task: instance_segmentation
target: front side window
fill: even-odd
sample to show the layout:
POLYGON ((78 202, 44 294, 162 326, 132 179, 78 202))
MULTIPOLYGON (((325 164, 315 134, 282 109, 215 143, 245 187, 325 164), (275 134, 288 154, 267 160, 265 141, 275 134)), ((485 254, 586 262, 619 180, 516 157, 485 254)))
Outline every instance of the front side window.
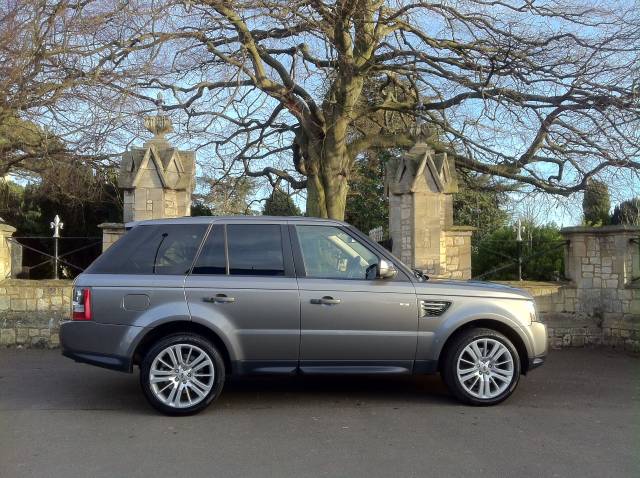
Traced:
POLYGON ((97 259, 87 271, 91 273, 106 274, 146 274, 169 275, 183 275, 187 273, 192 263, 203 236, 207 228, 207 224, 172 224, 170 225, 141 225, 133 228, 97 259))
POLYGON ((329 226, 296 226, 297 234, 307 277, 318 278, 351 279, 371 280, 375 278, 378 261, 378 256, 356 239, 337 227, 329 226))

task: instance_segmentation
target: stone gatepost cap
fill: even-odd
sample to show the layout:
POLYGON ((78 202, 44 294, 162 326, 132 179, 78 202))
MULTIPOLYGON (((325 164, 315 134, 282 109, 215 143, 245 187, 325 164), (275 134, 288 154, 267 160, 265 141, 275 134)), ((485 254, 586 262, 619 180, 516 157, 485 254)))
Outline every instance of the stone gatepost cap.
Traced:
POLYGON ((101 229, 124 229, 125 227, 125 223, 102 223, 97 226, 97 227, 101 229))
POLYGON ((477 227, 473 226, 459 225, 453 225, 446 228, 445 231, 450 232, 467 232, 471 233, 477 230, 477 227))
POLYGON ((6 223, 0 217, 0 232, 12 234, 16 231, 16 228, 6 223))
POLYGON ((596 227, 588 226, 582 226, 566 227, 561 229, 560 233, 564 235, 577 234, 601 234, 640 233, 640 226, 624 225, 612 225, 596 227))

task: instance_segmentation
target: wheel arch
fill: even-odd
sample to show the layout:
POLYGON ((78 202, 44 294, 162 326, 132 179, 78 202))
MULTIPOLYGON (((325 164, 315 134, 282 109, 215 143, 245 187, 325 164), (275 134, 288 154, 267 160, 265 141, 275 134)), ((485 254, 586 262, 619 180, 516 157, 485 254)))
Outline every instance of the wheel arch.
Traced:
POLYGON ((454 330, 446 340, 440 352, 438 360, 438 371, 441 371, 444 364, 444 357, 446 356, 448 349, 455 340, 457 336, 472 328, 485 328, 494 330, 506 336, 513 344, 517 350, 520 361, 521 374, 527 374, 529 362, 527 349, 524 340, 514 328, 507 324, 498 320, 492 319, 477 319, 463 324, 454 330))
POLYGON ((227 346, 220 336, 214 331, 204 325, 195 322, 187 321, 170 321, 152 328, 143 337, 137 345, 133 354, 133 364, 140 364, 147 351, 159 340, 166 336, 178 333, 193 333, 204 337, 212 342, 222 355, 227 373, 231 373, 232 360, 227 346))

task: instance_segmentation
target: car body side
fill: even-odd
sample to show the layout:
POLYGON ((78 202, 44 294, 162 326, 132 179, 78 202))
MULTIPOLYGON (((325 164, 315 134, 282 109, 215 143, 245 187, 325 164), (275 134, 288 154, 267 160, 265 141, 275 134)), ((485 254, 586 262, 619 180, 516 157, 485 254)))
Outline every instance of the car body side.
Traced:
MULTIPOLYGON (((216 293, 229 289, 246 292, 254 303, 252 311, 259 311, 255 316, 244 319, 241 328, 231 312, 236 304, 210 308, 200 300, 189 300, 190 291, 204 285, 186 275, 143 275, 81 274, 76 280, 75 287, 92 287, 94 319, 86 322, 70 321, 61 325, 61 342, 64 354, 76 360, 118 370, 131 372, 147 345, 164 331, 200 331, 222 347, 231 374, 258 373, 293 373, 299 370, 299 357, 295 354, 302 337, 300 307, 302 277, 291 271, 283 278, 222 276, 216 281, 216 293), (261 350, 269 349, 268 357, 273 357, 278 347, 282 347, 283 360, 261 360, 261 350), (283 303, 293 300, 296 306, 287 308, 283 303), (274 330, 266 324, 278 323, 278 328, 274 330), (262 298, 268 298, 263 308, 259 302, 262 298), (285 314, 294 314, 284 321, 285 314)), ((410 366, 396 370, 400 372, 429 373, 438 371, 440 357, 451 338, 470 325, 492 325, 507 335, 518 349, 523 374, 547 353, 546 331, 543 324, 531 321, 532 298, 527 293, 510 287, 460 281, 418 280, 409 269, 383 248, 355 229, 338 221, 310 219, 267 218, 262 221, 289 225, 329 225, 345 228, 382 258, 392 262, 399 270, 398 276, 392 280, 399 290, 413 298, 410 310, 415 311, 415 352, 410 366), (433 317, 419 316, 420 300, 446 301, 452 303, 443 315, 433 317)), ((187 224, 195 220, 206 221, 212 224, 244 224, 243 218, 192 218, 183 221, 187 224)), ((284 250, 297 256, 296 246, 292 240, 284 250)), ((370 367, 369 372, 393 370, 370 367)))

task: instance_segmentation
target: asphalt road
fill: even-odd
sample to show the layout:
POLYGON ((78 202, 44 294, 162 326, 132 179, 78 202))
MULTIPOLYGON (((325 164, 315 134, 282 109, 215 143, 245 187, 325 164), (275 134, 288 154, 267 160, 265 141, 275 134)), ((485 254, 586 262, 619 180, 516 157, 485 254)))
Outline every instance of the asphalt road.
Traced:
POLYGON ((514 396, 495 408, 475 408, 459 405, 450 399, 438 377, 345 377, 256 379, 228 382, 220 399, 200 415, 181 419, 158 415, 148 407, 140 391, 137 377, 74 363, 53 351, 13 350, 0 350, 0 477, 303 477, 320 476, 343 477, 508 476, 529 477, 572 476, 589 477, 640 476, 640 359, 607 350, 569 350, 552 352, 546 365, 523 378, 514 396))

